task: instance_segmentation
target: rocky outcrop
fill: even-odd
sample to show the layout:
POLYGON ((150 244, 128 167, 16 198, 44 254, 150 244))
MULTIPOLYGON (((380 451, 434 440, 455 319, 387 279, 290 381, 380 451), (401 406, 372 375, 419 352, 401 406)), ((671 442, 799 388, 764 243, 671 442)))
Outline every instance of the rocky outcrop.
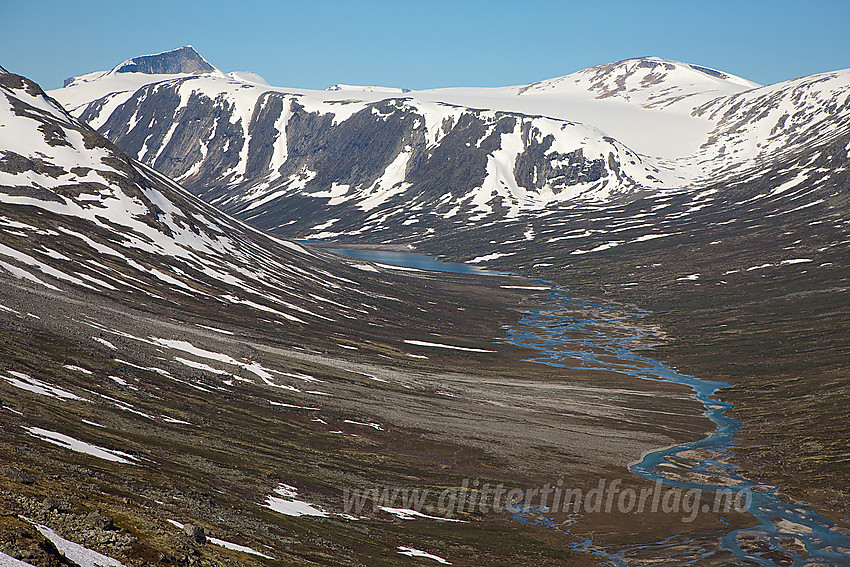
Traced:
POLYGON ((135 57, 119 65, 114 71, 118 73, 175 74, 185 73, 190 74, 211 73, 217 70, 210 64, 191 46, 186 46, 157 54, 135 57))

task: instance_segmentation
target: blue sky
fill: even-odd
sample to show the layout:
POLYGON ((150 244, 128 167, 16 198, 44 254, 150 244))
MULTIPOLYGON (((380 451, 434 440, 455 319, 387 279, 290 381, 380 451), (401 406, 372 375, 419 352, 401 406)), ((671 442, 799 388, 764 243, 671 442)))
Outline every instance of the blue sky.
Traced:
POLYGON ((252 0, 189 2, 152 0, 147 2, 42 0, 27 2, 5 2, 2 8, 4 24, 0 40, 0 65, 38 81, 45 88, 58 88, 65 77, 110 68, 128 58, 190 44, 222 71, 243 70, 258 72, 274 85, 321 89, 336 83, 376 84, 417 89, 447 86, 497 86, 526 83, 566 74, 589 66, 649 54, 716 68, 765 84, 820 72, 850 67, 850 0, 811 0, 804 2, 779 0, 649 1, 583 1, 419 0, 415 2, 375 0, 345 1, 330 0, 272 1, 252 0))

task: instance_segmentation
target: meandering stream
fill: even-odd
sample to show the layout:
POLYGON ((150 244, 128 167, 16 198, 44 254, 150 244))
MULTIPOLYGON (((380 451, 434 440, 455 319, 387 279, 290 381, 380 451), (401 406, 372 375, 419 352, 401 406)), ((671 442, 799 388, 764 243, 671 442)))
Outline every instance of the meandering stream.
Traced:
MULTIPOLYGON (((850 536, 838 532, 833 521, 805 507, 784 502, 777 494, 777 487, 760 485, 741 476, 729 461, 732 454, 734 437, 741 424, 726 413, 733 405, 713 398, 715 393, 730 384, 699 379, 681 373, 636 351, 647 347, 658 338, 635 323, 648 313, 626 306, 581 300, 571 297, 565 289, 547 282, 552 288, 545 299, 536 301, 543 307, 528 312, 508 334, 510 342, 536 350, 541 354, 530 361, 566 368, 592 368, 619 372, 642 379, 672 382, 688 386, 705 409, 705 415, 715 423, 717 429, 704 439, 648 453, 641 461, 630 466, 630 472, 652 481, 661 481, 666 485, 712 492, 729 487, 736 491, 747 491, 750 497, 747 510, 759 524, 755 527, 730 531, 721 536, 720 545, 739 559, 766 566, 850 565, 850 536)), ((596 549, 614 564, 625 565, 628 553, 609 554, 596 549)), ((654 544, 661 547, 669 545, 667 540, 654 544)))
MULTIPOLYGON (((779 497, 775 486, 759 485, 741 476, 730 461, 735 435, 742 423, 725 414, 733 405, 713 398, 717 391, 730 385, 681 374, 663 363, 641 354, 660 338, 638 321, 648 313, 632 307, 573 298, 565 288, 549 282, 539 282, 550 288, 545 297, 534 299, 539 308, 527 311, 519 322, 507 331, 508 342, 539 351, 530 361, 557 367, 609 370, 647 380, 672 382, 688 386, 705 409, 704 415, 717 425, 715 431, 703 439, 650 453, 629 467, 630 472, 653 482, 659 481, 669 486, 712 492, 727 488, 747 492, 747 510, 754 518, 755 527, 727 531, 718 535, 720 548, 731 552, 741 564, 775 567, 825 565, 850 565, 850 523, 840 532, 833 521, 803 506, 787 503, 779 497)), ((419 254, 334 249, 337 253, 380 262, 438 271, 467 271, 481 273, 479 269, 465 270, 419 254)), ((596 554, 612 565, 628 565, 630 556, 670 548, 674 535, 666 540, 628 549, 606 550, 587 538, 575 548, 596 554)), ((538 511, 516 510, 516 520, 556 525, 538 511)), ((704 554, 685 561, 693 563, 705 558, 704 554)))

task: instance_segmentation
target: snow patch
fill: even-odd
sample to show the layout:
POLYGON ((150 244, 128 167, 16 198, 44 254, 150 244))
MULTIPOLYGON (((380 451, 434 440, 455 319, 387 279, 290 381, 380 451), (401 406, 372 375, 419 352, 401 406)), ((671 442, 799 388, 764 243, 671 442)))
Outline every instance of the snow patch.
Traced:
POLYGON ((24 429, 26 429, 30 434, 47 442, 73 451, 90 455, 104 460, 126 464, 137 464, 138 458, 119 451, 103 448, 74 438, 63 434, 36 427, 29 427, 24 429))
POLYGON ((285 515, 298 517, 305 516, 328 517, 328 514, 319 508, 306 502, 295 499, 298 495, 298 489, 289 485, 281 483, 274 491, 278 496, 268 496, 264 507, 285 515))
POLYGON ((405 555, 411 557, 420 557, 434 560, 442 564, 451 565, 452 563, 440 557, 411 547, 399 546, 397 549, 399 554, 405 555))
POLYGON ((125 567, 122 563, 115 559, 102 554, 71 541, 64 538, 48 527, 35 523, 27 519, 31 523, 35 526, 42 535, 53 543, 60 552, 68 559, 81 567, 125 567))
POLYGON ((8 376, 0 375, 0 379, 4 380, 13 386, 33 393, 62 400, 73 400, 86 401, 86 400, 72 393, 33 378, 23 373, 8 371, 13 376, 8 376))
POLYGON ((403 343, 420 346, 449 349, 473 352, 490 353, 497 352, 494 350, 488 350, 484 349, 463 347, 452 345, 415 340, 404 340, 403 343))

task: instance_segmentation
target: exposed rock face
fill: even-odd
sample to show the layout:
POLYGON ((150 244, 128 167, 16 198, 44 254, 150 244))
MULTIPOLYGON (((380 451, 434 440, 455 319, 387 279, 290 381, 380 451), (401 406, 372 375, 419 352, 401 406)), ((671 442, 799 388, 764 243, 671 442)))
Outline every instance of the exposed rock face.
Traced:
POLYGON ((555 193, 559 192, 572 185, 595 182, 608 174, 604 159, 586 160, 581 147, 569 153, 560 153, 551 149, 556 138, 551 134, 541 137, 539 132, 527 123, 523 127, 523 139, 527 146, 526 151, 516 159, 515 176, 518 184, 526 189, 539 191, 548 184, 555 193))
POLYGON ((175 74, 187 73, 189 74, 210 73, 217 70, 190 46, 185 46, 180 48, 156 54, 136 57, 125 62, 114 70, 118 73, 175 74))

